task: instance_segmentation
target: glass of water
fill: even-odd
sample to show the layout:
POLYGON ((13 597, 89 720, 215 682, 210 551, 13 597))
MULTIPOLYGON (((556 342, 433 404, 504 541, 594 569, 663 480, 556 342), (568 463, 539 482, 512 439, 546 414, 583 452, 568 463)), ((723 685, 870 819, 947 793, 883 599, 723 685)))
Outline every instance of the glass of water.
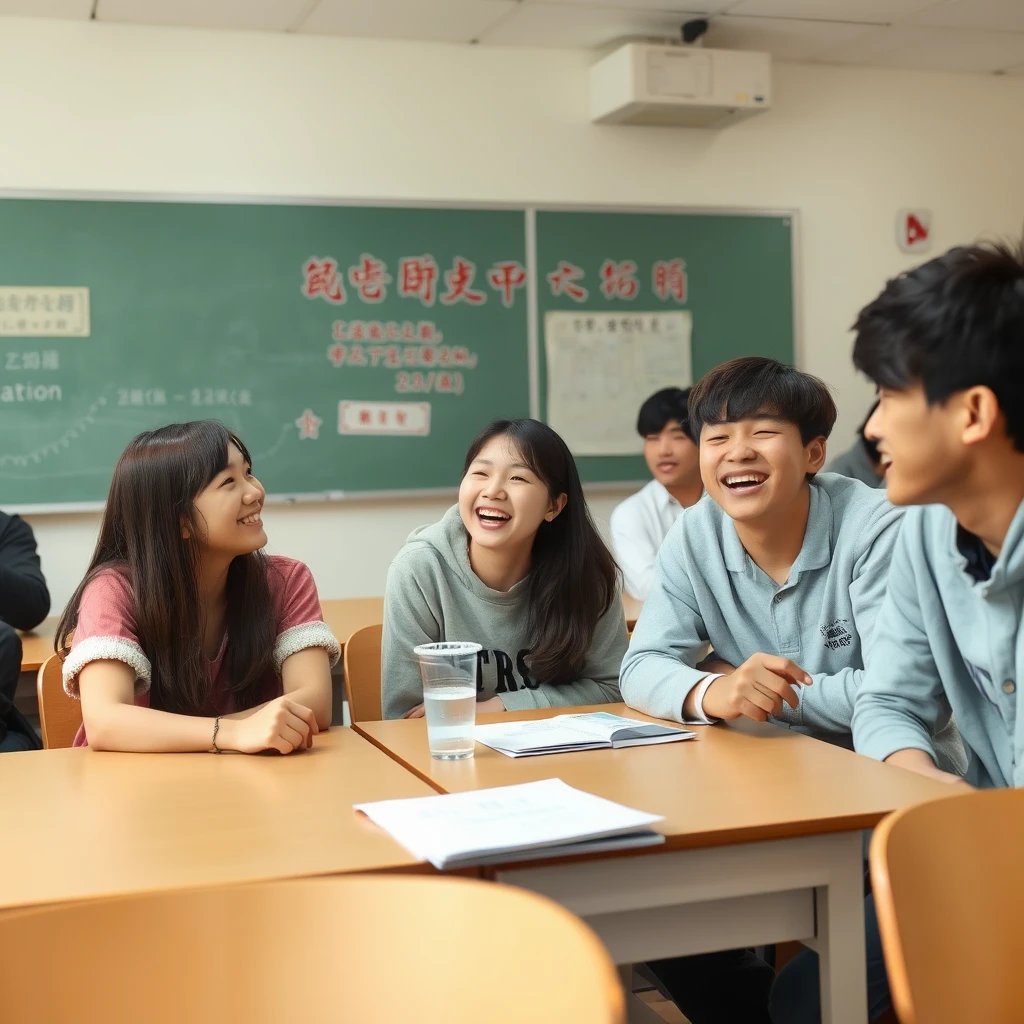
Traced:
POLYGON ((482 649, 479 643, 447 641, 416 646, 413 653, 418 657, 423 688, 424 706, 430 754, 434 759, 455 760, 473 757, 476 701, 477 653, 482 649))

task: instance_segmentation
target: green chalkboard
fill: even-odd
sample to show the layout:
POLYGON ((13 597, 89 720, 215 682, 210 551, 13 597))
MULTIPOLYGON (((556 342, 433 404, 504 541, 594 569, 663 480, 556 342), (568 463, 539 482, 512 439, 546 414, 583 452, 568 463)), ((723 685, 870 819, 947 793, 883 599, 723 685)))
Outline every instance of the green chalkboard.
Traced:
MULTIPOLYGON (((538 335, 543 346, 545 313, 555 310, 571 310, 583 316, 618 315, 686 310, 692 314, 692 369, 694 381, 714 365, 737 356, 758 354, 793 363, 794 335, 792 225, 790 216, 699 213, 542 211, 536 213, 536 265, 538 281, 538 335), (606 263, 615 264, 617 270, 630 262, 629 275, 618 274, 614 282, 601 274, 606 263)), ((583 456, 576 458, 584 481, 622 481, 646 479, 649 475, 641 456, 583 456)), ((547 370, 540 360, 540 390, 542 409, 546 415, 547 370)))
MULTIPOLYGON (((731 356, 758 353, 792 362, 794 339, 792 224, 786 215, 467 208, 0 197, 0 504, 7 508, 79 505, 103 501, 117 456, 134 433, 174 420, 218 417, 239 433, 253 452, 256 470, 272 495, 321 496, 450 488, 457 484, 465 447, 481 426, 493 418, 545 414, 544 316, 567 308, 586 316, 684 310, 691 313, 693 377, 731 356), (605 262, 633 262, 636 293, 602 289, 605 262), (587 295, 552 285, 549 275, 567 266, 587 295), (658 284, 655 265, 676 269, 658 284)), ((627 481, 647 478, 641 457, 579 456, 585 481, 627 481)))
POLYGON ((0 202, 0 498, 5 507, 95 502, 104 499, 115 460, 129 439, 141 430, 175 420, 214 416, 236 430, 254 453, 255 468, 271 494, 338 494, 456 486, 466 445, 482 424, 497 416, 523 416, 529 413, 525 212, 518 210, 6 198, 0 202), (88 337, 78 329, 82 294, 88 299, 88 337))

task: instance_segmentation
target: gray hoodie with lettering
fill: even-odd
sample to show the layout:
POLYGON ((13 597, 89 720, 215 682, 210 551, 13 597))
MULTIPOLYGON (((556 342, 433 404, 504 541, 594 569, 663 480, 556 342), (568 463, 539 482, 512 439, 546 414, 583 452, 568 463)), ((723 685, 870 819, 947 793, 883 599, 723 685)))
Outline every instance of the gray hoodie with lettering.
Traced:
POLYGON ((468 535, 456 505, 437 523, 414 531, 391 565, 386 586, 382 645, 382 706, 384 718, 396 718, 422 702, 422 688, 414 646, 425 643, 462 640, 482 644, 478 657, 477 680, 478 702, 499 695, 507 710, 619 702, 618 676, 628 637, 618 590, 608 612, 598 621, 588 654, 577 679, 559 686, 534 678, 529 670, 528 600, 529 578, 522 580, 506 593, 489 589, 471 569, 468 553, 468 535))

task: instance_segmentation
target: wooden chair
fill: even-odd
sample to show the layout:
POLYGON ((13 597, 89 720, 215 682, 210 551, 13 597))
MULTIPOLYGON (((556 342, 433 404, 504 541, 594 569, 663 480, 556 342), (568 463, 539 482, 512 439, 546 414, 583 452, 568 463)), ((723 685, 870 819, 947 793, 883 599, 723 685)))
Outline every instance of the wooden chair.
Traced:
POLYGON ((1024 791, 1014 789, 961 794, 908 808, 886 818, 876 830, 869 850, 872 882, 893 1002, 901 1024, 992 1024, 1024 1020, 1024 975, 1019 967, 1024 959, 1024 880, 1021 876, 1021 852, 1024 848, 1024 791))
POLYGON ((467 879, 396 875, 335 877, 139 895, 0 914, 0 980, 6 1024, 52 1021, 103 1022, 107 1024, 267 1024, 290 1021, 450 1024, 562 1024, 566 1021, 622 1024, 624 1000, 610 956, 593 932, 564 908, 527 890, 467 879), (507 943, 515 945, 515 984, 510 984, 510 963, 500 952, 507 943))
POLYGON ((48 749, 72 746, 75 737, 82 724, 82 718, 80 701, 68 696, 63 687, 61 658, 53 653, 40 667, 37 674, 37 696, 40 725, 44 747, 48 749))
POLYGON ((382 624, 376 624, 359 629, 350 636, 344 645, 344 683, 351 721, 380 721, 382 717, 381 690, 381 650, 382 624))

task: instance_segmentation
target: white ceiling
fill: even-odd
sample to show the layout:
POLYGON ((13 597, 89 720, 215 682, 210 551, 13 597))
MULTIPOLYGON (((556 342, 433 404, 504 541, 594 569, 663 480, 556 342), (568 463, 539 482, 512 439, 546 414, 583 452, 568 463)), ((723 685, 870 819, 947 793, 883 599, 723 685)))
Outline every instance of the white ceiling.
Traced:
POLYGON ((1024 74, 1024 0, 576 0, 0 0, 0 14, 133 23, 279 31, 364 37, 413 39, 484 45, 599 49, 626 37, 675 38, 687 17, 710 15, 709 46, 766 50, 778 59, 967 72, 1024 74))

